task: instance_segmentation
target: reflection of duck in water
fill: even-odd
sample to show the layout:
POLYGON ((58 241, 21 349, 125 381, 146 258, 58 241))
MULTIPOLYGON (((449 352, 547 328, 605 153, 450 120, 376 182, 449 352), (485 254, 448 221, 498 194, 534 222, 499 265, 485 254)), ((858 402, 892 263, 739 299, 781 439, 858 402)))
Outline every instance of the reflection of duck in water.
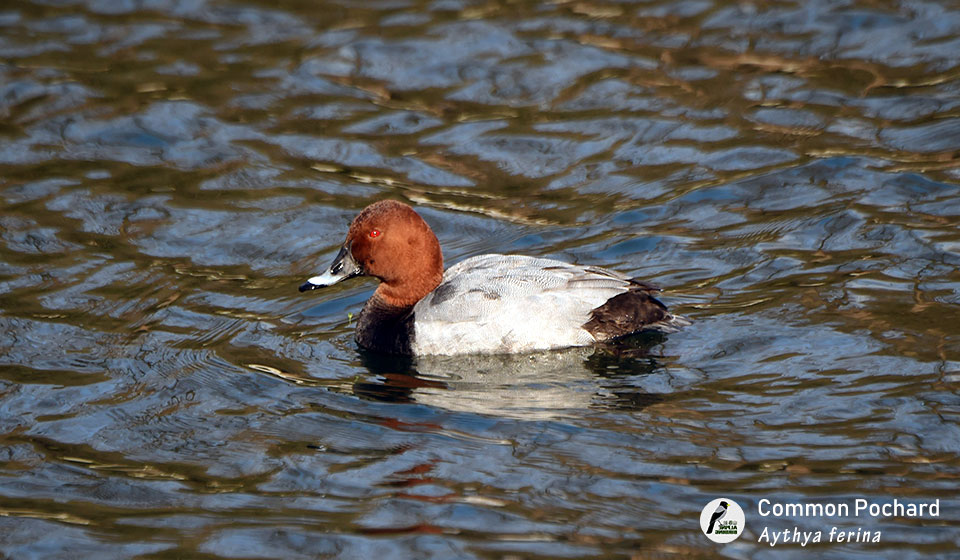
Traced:
POLYGON ((706 534, 709 534, 713 533, 716 522, 720 520, 725 514, 727 512, 728 504, 726 501, 721 501, 715 511, 712 515, 707 528, 706 534))
MULTIPOLYGON (((615 355, 605 348, 576 348, 516 355, 422 356, 405 360, 383 354, 362 352, 363 363, 377 378, 355 382, 352 389, 357 396, 391 402, 414 402, 448 410, 530 420, 539 420, 582 416, 585 411, 600 409, 638 410, 663 400, 662 396, 645 392, 642 379, 661 366, 653 357, 635 355, 644 352, 644 348, 632 347, 632 358, 615 355)), ((648 341, 648 346, 659 341, 658 337, 648 341)))
POLYGON ((649 284, 599 267, 573 265, 559 261, 525 256, 490 254, 470 258, 443 272, 443 260, 438 240, 424 220, 407 204, 387 200, 368 205, 352 222, 345 242, 329 270, 300 286, 301 291, 326 286, 357 275, 375 276, 381 283, 357 318, 356 340, 363 348, 394 354, 432 355, 517 353, 565 347, 588 346, 645 330, 672 332, 689 322, 673 314, 653 295, 658 289, 649 284))

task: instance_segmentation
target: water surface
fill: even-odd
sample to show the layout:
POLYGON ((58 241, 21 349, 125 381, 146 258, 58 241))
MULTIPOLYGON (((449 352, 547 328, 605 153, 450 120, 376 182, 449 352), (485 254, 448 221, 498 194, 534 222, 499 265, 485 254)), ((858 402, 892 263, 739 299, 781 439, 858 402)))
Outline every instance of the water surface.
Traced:
POLYGON ((749 2, 499 2, 389 0, 373 2, 152 2, 11 0, 0 7, 0 551, 3 558, 427 558, 948 557, 960 546, 960 192, 960 11, 949 1, 749 2), (330 262, 352 217, 370 201, 391 197, 413 203, 438 234, 448 265, 487 251, 521 253, 605 266, 664 286, 663 300, 694 323, 668 338, 645 334, 613 347, 509 357, 397 359, 363 353, 353 341, 353 319, 375 284, 361 279, 302 295, 295 288, 330 262), (939 518, 758 518, 758 500, 851 502, 860 497, 876 502, 941 500, 939 518), (757 542, 763 527, 829 531, 830 526, 883 532, 880 544, 769 545, 757 542), (747 530, 730 546, 713 545, 698 530, 700 508, 721 495, 738 501, 747 512, 747 530))

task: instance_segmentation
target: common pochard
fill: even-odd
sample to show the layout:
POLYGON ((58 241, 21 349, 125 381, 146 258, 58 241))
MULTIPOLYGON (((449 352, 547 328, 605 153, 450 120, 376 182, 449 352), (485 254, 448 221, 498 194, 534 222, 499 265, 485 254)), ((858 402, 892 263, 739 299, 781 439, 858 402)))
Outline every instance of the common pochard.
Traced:
POLYGON ((356 319, 356 340, 361 347, 376 351, 397 354, 430 355, 518 353, 556 348, 591 345, 649 329, 672 333, 689 321, 670 313, 662 302, 653 297, 657 287, 603 268, 574 265, 551 259, 514 255, 488 254, 468 258, 444 272, 440 243, 428 224, 409 205, 388 199, 369 205, 352 221, 344 243, 327 271, 310 279, 299 288, 301 292, 327 286, 355 276, 374 276, 381 282, 356 319))

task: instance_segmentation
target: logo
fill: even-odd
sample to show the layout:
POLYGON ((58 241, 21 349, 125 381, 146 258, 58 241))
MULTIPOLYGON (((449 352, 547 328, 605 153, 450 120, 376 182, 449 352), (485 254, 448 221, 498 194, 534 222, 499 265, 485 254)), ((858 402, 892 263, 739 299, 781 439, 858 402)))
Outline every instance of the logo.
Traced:
POLYGON ((728 543, 738 538, 744 529, 745 523, 745 516, 741 507, 735 501, 725 498, 719 498, 711 501, 702 509, 700 516, 700 526, 705 535, 711 540, 718 543, 728 543))

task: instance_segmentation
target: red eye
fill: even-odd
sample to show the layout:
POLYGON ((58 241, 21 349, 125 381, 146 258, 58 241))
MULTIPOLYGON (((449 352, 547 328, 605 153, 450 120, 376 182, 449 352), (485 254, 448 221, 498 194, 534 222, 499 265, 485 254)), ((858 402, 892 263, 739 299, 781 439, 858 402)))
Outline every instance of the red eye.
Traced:
POLYGON ((381 234, 382 233, 378 230, 375 229, 370 231, 369 236, 371 238, 375 238, 380 236, 381 234))

